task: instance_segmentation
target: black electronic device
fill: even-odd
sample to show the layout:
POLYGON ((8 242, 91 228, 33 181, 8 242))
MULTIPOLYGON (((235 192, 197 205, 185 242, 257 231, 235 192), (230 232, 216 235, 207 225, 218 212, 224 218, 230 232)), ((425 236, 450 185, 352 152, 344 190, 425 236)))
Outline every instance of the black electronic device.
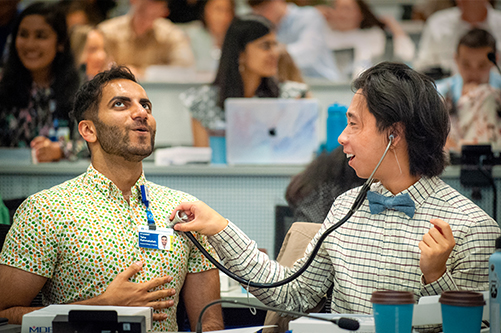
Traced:
POLYGON ((461 162, 460 182, 463 186, 470 187, 486 187, 491 186, 492 172, 492 168, 494 164, 494 155, 490 144, 483 145, 462 145, 461 162))
POLYGON ((450 76, 451 75, 451 71, 438 66, 434 67, 431 67, 427 68, 423 71, 425 75, 426 75, 436 81, 450 76))
POLYGON ((3 333, 20 333, 21 331, 21 325, 18 325, 8 324, 8 320, 9 319, 1 317, 3 318, 0 318, 0 332, 3 333))
POLYGON ((472 199, 481 199, 482 195, 481 194, 480 188, 485 187, 491 187, 493 192, 492 216, 497 222, 497 190, 492 173, 493 166, 500 163, 500 159, 495 157, 490 144, 486 144, 482 145, 462 145, 460 181, 461 185, 473 188, 472 193, 472 199))
POLYGON ((68 315, 57 315, 52 322, 52 333, 85 333, 104 332, 106 331, 120 333, 146 333, 146 318, 143 316, 132 316, 118 315, 116 311, 102 310, 71 310, 68 315))

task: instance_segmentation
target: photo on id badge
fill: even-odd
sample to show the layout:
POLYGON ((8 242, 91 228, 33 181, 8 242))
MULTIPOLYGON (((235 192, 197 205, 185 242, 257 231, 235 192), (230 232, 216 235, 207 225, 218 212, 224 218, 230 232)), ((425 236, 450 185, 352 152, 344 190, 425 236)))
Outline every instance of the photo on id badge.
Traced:
POLYGON ((173 229, 167 228, 156 228, 156 230, 150 230, 148 226, 139 226, 139 247, 154 249, 170 251, 173 232, 173 229))

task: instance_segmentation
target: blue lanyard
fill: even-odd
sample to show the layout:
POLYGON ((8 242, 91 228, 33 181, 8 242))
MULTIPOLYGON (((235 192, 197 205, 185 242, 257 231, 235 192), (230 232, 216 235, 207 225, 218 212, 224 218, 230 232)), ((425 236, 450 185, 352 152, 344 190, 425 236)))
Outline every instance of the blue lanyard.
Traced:
POLYGON ((152 213, 149 207, 149 201, 150 203, 149 196, 149 192, 146 186, 144 185, 140 185, 141 191, 141 197, 142 201, 146 208, 146 213, 148 224, 150 230, 156 230, 156 227, 154 218, 152 213))

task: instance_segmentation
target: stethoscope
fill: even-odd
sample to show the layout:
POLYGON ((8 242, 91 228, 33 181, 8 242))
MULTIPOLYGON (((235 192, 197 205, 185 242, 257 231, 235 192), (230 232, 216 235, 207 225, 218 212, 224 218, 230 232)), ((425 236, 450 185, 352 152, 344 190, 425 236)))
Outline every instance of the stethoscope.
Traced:
MULTIPOLYGON (((206 250, 196 239, 191 232, 185 232, 186 235, 207 259, 215 266, 225 274, 243 285, 248 287, 265 288, 272 288, 284 285, 292 281, 302 274, 310 265, 318 252, 322 243, 328 235, 345 223, 359 208, 365 199, 370 187, 374 181, 373 178, 375 174, 386 155, 394 139, 394 134, 389 134, 389 142, 381 158, 368 179, 363 185, 351 208, 345 216, 335 224, 328 228, 319 238, 315 246, 307 260, 302 267, 293 274, 288 277, 276 282, 270 283, 259 283, 244 279, 230 271, 209 254, 206 250)), ((187 215, 184 211, 177 211, 172 222, 172 226, 178 223, 190 222, 187 215)))

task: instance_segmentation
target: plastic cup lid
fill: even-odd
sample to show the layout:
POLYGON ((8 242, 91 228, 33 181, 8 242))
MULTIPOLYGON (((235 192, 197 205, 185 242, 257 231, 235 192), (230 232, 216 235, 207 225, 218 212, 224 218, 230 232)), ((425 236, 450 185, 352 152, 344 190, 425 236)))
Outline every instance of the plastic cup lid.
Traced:
POLYGON ((371 302, 378 304, 389 304, 393 305, 404 304, 414 304, 415 302, 413 293, 409 291, 404 291, 382 290, 372 292, 371 302))
POLYGON ((477 292, 467 291, 443 291, 438 301, 442 304, 467 307, 474 306, 482 306, 486 304, 483 298, 483 294, 477 292))

